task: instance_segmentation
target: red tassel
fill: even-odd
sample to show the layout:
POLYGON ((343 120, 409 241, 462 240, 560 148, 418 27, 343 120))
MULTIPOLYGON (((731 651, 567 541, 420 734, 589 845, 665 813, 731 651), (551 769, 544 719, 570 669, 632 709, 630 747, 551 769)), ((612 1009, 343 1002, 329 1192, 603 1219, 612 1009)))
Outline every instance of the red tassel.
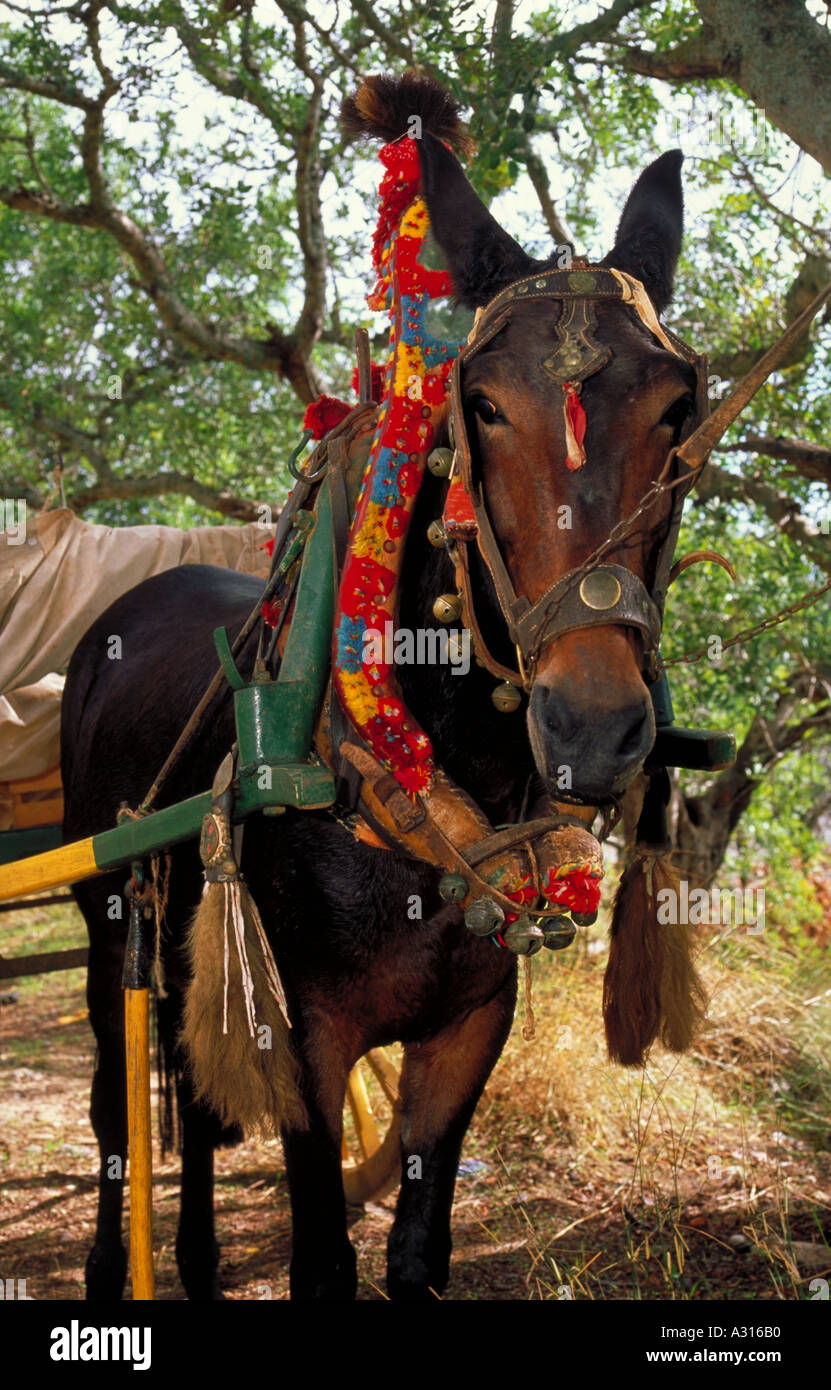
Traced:
POLYGON ((570 471, 578 471, 585 464, 586 456, 583 446, 587 424, 586 415, 580 399, 580 383, 565 382, 563 386, 565 397, 564 409, 566 450, 566 465, 570 471))

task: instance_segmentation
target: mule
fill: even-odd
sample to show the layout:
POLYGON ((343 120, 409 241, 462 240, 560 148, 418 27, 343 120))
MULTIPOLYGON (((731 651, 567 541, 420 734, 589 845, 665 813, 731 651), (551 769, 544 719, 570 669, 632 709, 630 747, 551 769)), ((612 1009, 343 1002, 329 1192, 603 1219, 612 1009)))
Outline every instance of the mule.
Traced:
MULTIPOLYGON (((357 841, 328 811, 289 811, 278 817, 254 816, 246 823, 241 866, 261 913, 285 986, 309 1127, 282 1133, 293 1223, 290 1293, 294 1299, 352 1300, 357 1286, 341 1174, 342 1113, 349 1069, 369 1049, 401 1041, 401 1185, 388 1244, 387 1287, 391 1299, 424 1300, 446 1290, 451 1252, 450 1214, 461 1147, 474 1111, 511 1028, 516 992, 516 957, 470 934, 457 907, 440 900, 436 869, 357 841), (408 1157, 421 1157, 421 1179, 407 1180, 408 1157), (407 915, 414 894, 422 901, 420 921, 407 915)), ((663 349, 626 307, 599 304, 596 337, 614 350, 610 363, 585 383, 587 464, 573 473, 563 465, 563 404, 540 365, 552 346, 557 307, 549 301, 519 305, 507 326, 471 363, 463 382, 467 429, 484 478, 493 525, 515 587, 533 600, 585 558, 634 507, 658 474, 692 406, 694 379, 687 363, 663 349), (563 505, 571 508, 571 528, 557 525, 563 505)), ((615 803, 651 751, 655 730, 639 631, 611 624, 563 634, 542 650, 526 714, 501 714, 492 703, 493 678, 477 665, 462 679, 448 665, 400 667, 403 698, 432 740, 437 760, 497 825, 520 818, 522 806, 546 790, 559 799, 558 768, 571 767, 571 799, 601 808, 615 803)), ((119 599, 84 637, 71 661, 63 707, 62 747, 67 841, 112 826, 121 802, 139 802, 216 667, 212 631, 223 624, 233 639, 259 596, 256 580, 197 564, 155 576, 119 599), (122 639, 122 659, 107 659, 111 634, 122 639)), ((158 1000, 159 1038, 175 1075, 181 1125, 182 1185, 176 1256, 184 1289, 191 1300, 220 1296, 212 1194, 214 1148, 235 1138, 195 1097, 176 1044, 188 978, 186 933, 203 885, 196 844, 173 848, 169 899, 161 948, 168 997, 158 1000)), ((97 1228, 86 1270, 88 1298, 120 1298, 126 1278, 121 1181, 109 1177, 111 1155, 126 1153, 121 972, 127 925, 108 916, 108 899, 123 891, 124 870, 79 885, 75 891, 90 932, 88 1002, 97 1048, 90 1109, 102 1161, 97 1228)), ((476 310, 513 281, 553 262, 533 260, 496 223, 466 179, 421 84, 404 79, 383 85, 371 131, 389 140, 405 133, 413 113, 423 116, 422 185, 434 231, 462 303, 476 310)), ((602 263, 640 279, 660 315, 670 298, 682 232, 681 155, 670 151, 641 173, 624 207, 614 247, 602 263)), ((433 627, 433 600, 454 584, 448 554, 427 543, 426 528, 441 513, 446 481, 425 475, 403 562, 400 624, 414 630, 433 627)), ((216 696, 202 733, 165 788, 159 807, 204 791, 236 735, 228 689, 216 696)), ((488 574, 474 564, 477 613, 492 653, 512 656, 488 574)), ((666 509, 656 508, 652 521, 614 557, 648 582, 666 509)), ((247 678, 255 660, 253 638, 237 660, 247 678)))

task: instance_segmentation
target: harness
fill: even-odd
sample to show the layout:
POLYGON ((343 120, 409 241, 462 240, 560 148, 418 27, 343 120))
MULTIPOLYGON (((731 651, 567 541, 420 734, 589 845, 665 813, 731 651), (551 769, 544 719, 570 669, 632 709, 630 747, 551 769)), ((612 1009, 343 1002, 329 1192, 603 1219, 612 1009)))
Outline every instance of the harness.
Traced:
MULTIPOLYGON (((449 478, 443 528, 432 523, 429 539, 450 549, 459 585, 444 619, 464 617, 481 660, 513 697, 496 708, 516 708, 520 688, 531 689, 539 652, 562 633, 604 624, 630 625, 644 635, 644 677, 651 683, 658 733, 650 762, 650 785, 662 801, 667 766, 714 768, 733 761, 733 736, 674 728, 668 684, 659 667, 658 642, 683 503, 711 450, 825 302, 830 286, 796 319, 736 388, 708 415, 706 361, 660 325, 640 283, 617 271, 578 263, 576 270, 539 272, 508 287, 479 313, 466 342, 432 336, 425 316, 430 300, 452 292, 445 273, 426 268, 420 257, 429 221, 420 190, 416 141, 380 152, 386 165, 376 249, 379 281, 370 304, 390 311, 392 353, 381 411, 369 406, 366 360, 360 403, 315 448, 281 519, 271 579, 263 598, 278 598, 281 611, 267 653, 247 685, 236 669, 225 632, 215 634, 224 672, 235 689, 238 747, 233 810, 213 805, 230 822, 258 808, 328 808, 359 837, 444 870, 437 887, 441 898, 462 908, 468 929, 522 955, 570 944, 577 923, 593 919, 600 894, 602 851, 589 830, 596 808, 558 802, 549 796, 527 809, 529 820, 497 828, 435 762, 429 738, 405 706, 390 666, 362 662, 361 638, 395 613, 401 559, 423 468, 449 478), (694 366, 697 384, 694 416, 633 514, 614 526, 602 545, 534 602, 515 591, 490 522, 466 432, 460 384, 465 366, 508 321, 518 302, 554 298, 562 304, 555 349, 543 366, 562 392, 567 468, 582 467, 585 418, 579 398, 583 382, 608 363, 613 349, 595 340, 597 302, 628 304, 657 342, 694 366), (483 641, 475 610, 468 555, 474 540, 494 583, 499 605, 517 654, 517 671, 496 662, 483 641), (666 493, 672 500, 650 584, 605 557, 666 493), (291 609, 279 670, 272 676, 269 657, 291 609), (372 428, 369 455, 351 447, 372 428), (434 448, 447 424, 451 448, 434 448), (314 515, 302 509, 316 487, 314 515), (327 687, 330 633, 332 665, 327 687)), ((179 756, 200 718, 207 692, 171 758, 179 756)), ((140 809, 147 812, 170 760, 140 809)), ((234 645, 241 646, 255 613, 234 645)))

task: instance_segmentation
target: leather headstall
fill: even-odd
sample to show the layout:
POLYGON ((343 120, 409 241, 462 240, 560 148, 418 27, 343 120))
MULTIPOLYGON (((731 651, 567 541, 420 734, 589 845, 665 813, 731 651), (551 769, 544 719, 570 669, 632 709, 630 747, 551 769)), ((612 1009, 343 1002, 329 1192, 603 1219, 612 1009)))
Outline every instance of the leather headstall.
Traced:
POLYGON ((529 301, 554 300, 562 305, 556 328, 558 344, 542 364, 545 371, 562 390, 579 392, 583 382, 608 364, 614 348, 596 341, 596 302, 618 302, 629 306, 663 347, 695 367, 697 384, 694 414, 684 425, 682 440, 691 437, 709 413, 706 360, 660 324, 642 284, 623 272, 585 264, 576 269, 543 271, 510 285, 479 312, 473 329, 451 372, 448 429, 453 458, 442 524, 454 563, 465 625, 470 628, 478 659, 497 677, 530 690, 540 652, 560 635, 587 627, 615 624, 636 628, 643 636, 645 680, 657 679, 657 658, 666 592, 685 496, 701 467, 684 469, 675 447, 668 456, 659 481, 672 483, 672 505, 666 531, 659 546, 651 589, 632 570, 615 563, 584 564, 558 579, 534 602, 515 591, 488 514, 482 478, 476 474, 465 423, 462 386, 465 367, 507 324, 516 305, 529 301), (517 656, 517 671, 497 661, 487 648, 474 608, 468 545, 474 540, 487 568, 517 656))

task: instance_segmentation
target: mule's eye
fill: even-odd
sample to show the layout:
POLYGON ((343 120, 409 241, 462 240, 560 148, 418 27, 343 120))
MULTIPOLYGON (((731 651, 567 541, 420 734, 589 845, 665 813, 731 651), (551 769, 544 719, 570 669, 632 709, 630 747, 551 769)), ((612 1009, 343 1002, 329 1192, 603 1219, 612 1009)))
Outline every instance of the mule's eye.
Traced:
POLYGON ((660 421, 660 426, 668 428, 674 433, 678 432, 693 413, 694 407, 694 401, 691 394, 687 394, 676 400, 663 415, 660 421))
POLYGON ((476 396, 473 401, 473 408, 478 417, 486 424, 493 424, 500 414, 494 404, 487 398, 483 396, 476 396))

